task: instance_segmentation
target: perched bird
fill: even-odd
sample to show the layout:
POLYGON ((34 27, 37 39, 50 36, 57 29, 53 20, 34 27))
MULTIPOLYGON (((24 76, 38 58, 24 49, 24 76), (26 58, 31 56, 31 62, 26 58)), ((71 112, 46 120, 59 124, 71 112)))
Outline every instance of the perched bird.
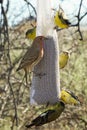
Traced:
POLYGON ((31 124, 25 126, 28 128, 32 127, 33 126, 40 126, 55 120, 59 117, 64 110, 65 106, 65 104, 61 101, 59 101, 53 105, 51 105, 53 106, 49 108, 44 112, 37 117, 33 120, 32 120, 31 124))
POLYGON ((64 12, 64 11, 59 5, 59 9, 60 10, 56 11, 54 18, 54 22, 56 27, 63 28, 68 28, 70 25, 71 24, 68 19, 64 12))
POLYGON ((29 40, 34 40, 36 36, 36 27, 31 28, 33 29, 28 29, 26 33, 26 38, 31 39, 29 40))
POLYGON ((34 40, 31 46, 29 47, 27 51, 23 57, 17 70, 18 71, 22 69, 26 70, 25 71, 26 81, 27 83, 27 73, 28 71, 31 72, 34 66, 38 64, 43 57, 44 53, 43 44, 45 39, 48 39, 46 37, 42 36, 37 36, 34 40))
POLYGON ((63 51, 59 56, 59 67, 60 69, 64 68, 67 64, 69 57, 69 52, 63 51))
POLYGON ((68 90, 64 89, 62 90, 60 96, 61 94, 60 99, 61 100, 66 104, 70 104, 79 105, 80 103, 80 102, 77 96, 74 96, 76 95, 72 92, 68 90))

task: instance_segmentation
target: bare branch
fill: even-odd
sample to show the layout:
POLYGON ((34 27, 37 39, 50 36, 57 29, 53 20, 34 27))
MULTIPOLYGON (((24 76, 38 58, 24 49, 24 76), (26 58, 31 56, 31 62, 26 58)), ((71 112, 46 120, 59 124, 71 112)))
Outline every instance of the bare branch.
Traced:
POLYGON ((32 7, 36 16, 37 16, 37 13, 35 8, 34 7, 29 1, 25 0, 24 0, 26 3, 32 7))
POLYGON ((6 12, 5 10, 6 14, 7 13, 9 9, 9 0, 7 0, 6 12))
POLYGON ((80 40, 83 40, 83 38, 80 27, 80 23, 83 18, 87 15, 87 11, 83 16, 81 16, 81 12, 82 4, 83 0, 81 0, 79 8, 78 15, 76 16, 77 18, 77 23, 75 25, 71 25, 71 27, 76 27, 77 25, 78 28, 76 32, 79 32, 80 36, 80 40))
POLYGON ((87 12, 80 17, 80 22, 87 14, 87 12))
POLYGON ((80 18, 81 9, 83 0, 81 0, 78 13, 78 18, 80 18))
MULTIPOLYGON (((8 43, 7 44, 7 49, 8 47, 7 56, 7 60, 9 64, 9 68, 11 69, 8 69, 8 79, 7 79, 9 87, 10 87, 10 91, 11 91, 13 97, 13 101, 15 113, 14 116, 14 120, 16 120, 16 125, 18 125, 17 111, 16 102, 15 98, 14 93, 11 82, 11 78, 10 80, 11 77, 12 67, 13 69, 10 55, 10 44, 9 37, 8 26, 8 22, 5 10, 4 9, 3 4, 1 7, 2 10, 3 20, 4 36, 4 44, 8 43)), ((14 122, 13 121, 13 123, 14 123, 14 122)))

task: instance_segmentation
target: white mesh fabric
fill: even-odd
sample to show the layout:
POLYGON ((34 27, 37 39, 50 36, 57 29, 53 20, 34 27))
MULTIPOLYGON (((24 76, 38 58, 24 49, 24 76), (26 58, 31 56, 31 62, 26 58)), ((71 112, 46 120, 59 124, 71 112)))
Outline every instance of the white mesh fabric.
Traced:
POLYGON ((58 39, 56 31, 52 28, 54 27, 53 23, 52 8, 52 4, 53 0, 37 0, 37 35, 39 35, 50 36, 49 40, 47 40, 44 44, 44 56, 42 60, 39 63, 34 69, 35 73, 40 74, 41 74, 41 77, 38 77, 40 76, 34 74, 33 77, 32 81, 32 85, 30 89, 30 102, 32 105, 41 104, 46 104, 47 102, 52 103, 53 103, 57 102, 60 92, 60 83, 59 66, 59 62, 58 64, 59 58, 59 52, 58 39))

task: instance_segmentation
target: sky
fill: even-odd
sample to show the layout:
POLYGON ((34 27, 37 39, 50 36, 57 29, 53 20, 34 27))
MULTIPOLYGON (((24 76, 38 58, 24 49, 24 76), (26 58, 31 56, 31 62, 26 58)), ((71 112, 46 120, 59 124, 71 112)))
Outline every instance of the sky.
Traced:
MULTIPOLYGON (((30 16, 30 14, 31 14, 35 15, 31 7, 29 5, 29 8, 24 0, 10 0, 10 4, 8 14, 7 14, 9 21, 9 25, 13 25, 19 23, 17 22, 21 21, 26 18, 30 16)), ((53 0, 53 8, 57 9, 58 11, 58 5, 60 4, 61 6, 68 16, 71 22, 75 21, 76 20, 72 17, 75 16, 77 14, 79 5, 80 4, 80 0, 53 0)), ((87 6, 86 8, 87 4, 87 0, 83 0, 83 5, 81 13, 83 14, 83 13, 87 11, 87 6)), ((36 9, 37 6, 37 0, 28 0, 36 9)), ((82 23, 85 24, 87 20, 87 17, 85 17, 82 23)), ((4 0, 4 7, 6 4, 7 0, 4 0)))

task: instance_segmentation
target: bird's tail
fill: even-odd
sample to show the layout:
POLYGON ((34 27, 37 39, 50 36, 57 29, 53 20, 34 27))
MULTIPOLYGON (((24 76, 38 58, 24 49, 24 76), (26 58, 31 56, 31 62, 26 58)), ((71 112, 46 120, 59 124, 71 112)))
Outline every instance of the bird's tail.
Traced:
POLYGON ((33 126, 35 124, 33 123, 32 123, 28 125, 25 125, 25 127, 29 128, 33 126))

